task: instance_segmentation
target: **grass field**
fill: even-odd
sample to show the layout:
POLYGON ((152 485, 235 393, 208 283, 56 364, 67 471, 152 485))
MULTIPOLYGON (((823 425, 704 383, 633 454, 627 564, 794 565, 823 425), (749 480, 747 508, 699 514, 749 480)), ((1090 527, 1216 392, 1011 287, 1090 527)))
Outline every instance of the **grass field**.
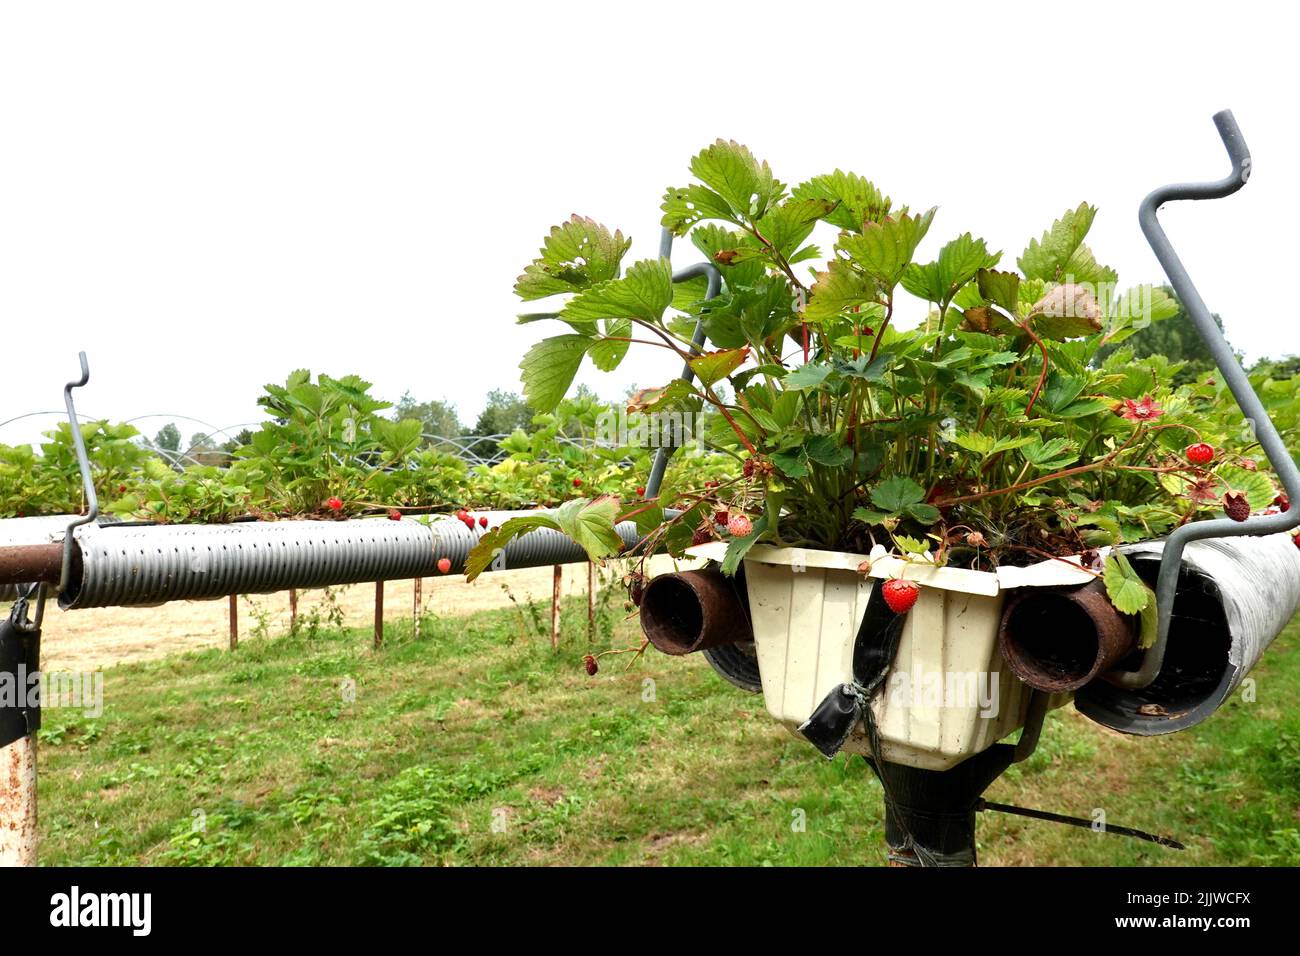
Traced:
MULTIPOLYGON (((313 621, 294 636, 256 637, 232 652, 210 650, 108 670, 101 718, 48 708, 40 738, 41 861, 46 864, 454 864, 882 865, 881 789, 861 758, 826 760, 766 717, 761 700, 720 681, 703 660, 651 655, 625 672, 624 657, 606 658, 598 677, 587 677, 578 660, 587 650, 585 603, 566 604, 562 650, 554 655, 528 609, 424 621, 419 640, 408 625, 389 624, 385 648, 372 650, 369 632, 313 621), (802 832, 791 826, 798 810, 807 816, 802 832)), ((980 817, 980 855, 984 865, 1300 865, 1300 627, 1291 626, 1256 672, 1258 702, 1233 701, 1206 724, 1170 738, 1138 739, 1112 734, 1067 709, 1050 715, 1038 752, 991 787, 990 799, 1084 816, 1103 807, 1109 821, 1173 835, 1190 846, 1183 853, 1116 836, 992 814, 980 817)), ((633 623, 610 624, 598 646, 625 646, 637 637, 633 623)))

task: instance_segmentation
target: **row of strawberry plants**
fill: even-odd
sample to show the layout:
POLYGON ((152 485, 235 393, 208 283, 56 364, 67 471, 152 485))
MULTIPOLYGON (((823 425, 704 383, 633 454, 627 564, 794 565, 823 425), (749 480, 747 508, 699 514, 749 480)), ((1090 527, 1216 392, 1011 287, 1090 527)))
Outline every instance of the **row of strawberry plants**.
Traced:
MULTIPOLYGON (((371 513, 405 514, 460 509, 517 509, 556 504, 574 496, 609 495, 627 499, 639 494, 649 471, 652 449, 597 440, 602 417, 618 410, 586 394, 576 396, 535 418, 533 432, 517 431, 500 442, 505 459, 493 465, 475 465, 428 444, 417 418, 395 420, 384 414, 392 405, 371 395, 371 384, 355 376, 335 377, 298 370, 281 385, 268 385, 258 402, 270 416, 233 455, 227 466, 193 465, 182 469, 150 447, 133 426, 92 420, 81 427, 103 511, 119 517, 167 522, 222 522, 247 518, 351 517, 371 513)), ((0 517, 84 512, 85 506, 70 425, 61 422, 40 445, 0 445, 0 517)), ((739 469, 732 457, 687 449, 676 454, 671 471, 721 480, 739 469)))

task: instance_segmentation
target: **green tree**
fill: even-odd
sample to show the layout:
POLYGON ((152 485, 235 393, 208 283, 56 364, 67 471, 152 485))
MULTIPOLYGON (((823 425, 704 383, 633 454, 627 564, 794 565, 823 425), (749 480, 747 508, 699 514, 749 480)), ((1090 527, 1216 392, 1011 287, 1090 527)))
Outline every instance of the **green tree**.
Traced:
POLYGON ((502 390, 494 390, 488 393, 486 404, 479 416, 474 427, 474 435, 510 434, 518 428, 528 432, 534 431, 533 419, 536 413, 532 407, 516 393, 502 390))
POLYGON ((233 456, 243 447, 250 444, 254 433, 249 428, 244 428, 231 439, 221 445, 221 449, 231 456, 233 456))
MULTIPOLYGON (((1187 362, 1186 366, 1174 376, 1174 385, 1182 385, 1193 381, 1214 369, 1215 364, 1205 343, 1199 334, 1170 286, 1166 285, 1161 287, 1166 294, 1178 302, 1179 312, 1165 321, 1155 322, 1136 332, 1124 341, 1123 346, 1133 349, 1136 359, 1155 354, 1163 355, 1175 362, 1187 362)), ((1096 361, 1101 365, 1120 345, 1110 345, 1099 350, 1096 361)), ((1222 332, 1224 327, 1220 316, 1214 313, 1212 317, 1222 332)))
POLYGON ((408 391, 395 406, 392 417, 395 422, 407 419, 415 419, 421 421, 423 432, 427 435, 450 437, 456 437, 463 434, 465 430, 459 419, 455 406, 445 401, 435 400, 419 403, 408 391))
POLYGON ((161 428, 155 437, 153 443, 157 448, 174 453, 179 452, 182 435, 174 422, 169 422, 161 428))
POLYGON ((1300 355, 1291 354, 1278 359, 1264 358, 1257 362, 1251 369, 1252 373, 1263 372, 1273 379, 1289 379, 1300 373, 1300 355))

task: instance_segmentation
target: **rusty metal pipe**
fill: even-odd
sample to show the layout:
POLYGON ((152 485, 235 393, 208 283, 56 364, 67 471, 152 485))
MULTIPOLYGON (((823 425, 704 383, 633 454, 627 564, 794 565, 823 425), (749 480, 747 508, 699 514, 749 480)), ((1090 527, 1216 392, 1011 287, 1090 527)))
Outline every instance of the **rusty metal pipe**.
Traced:
POLYGON ((734 580, 715 570, 681 572, 656 576, 646 587, 640 607, 640 620, 645 637, 659 650, 667 654, 677 656, 754 639, 747 609, 734 580))
POLYGON ((39 544, 35 545, 13 545, 0 548, 0 586, 41 582, 54 583, 59 582, 64 549, 61 544, 39 544))
POLYGON ((1009 600, 1004 610, 999 631, 999 648, 1004 659, 1017 677, 1036 690, 1057 693, 1074 692, 1116 665, 1135 649, 1137 638, 1137 618, 1118 612, 1108 599, 1102 582, 1098 580, 1081 587, 1066 589, 1023 588, 1009 600))

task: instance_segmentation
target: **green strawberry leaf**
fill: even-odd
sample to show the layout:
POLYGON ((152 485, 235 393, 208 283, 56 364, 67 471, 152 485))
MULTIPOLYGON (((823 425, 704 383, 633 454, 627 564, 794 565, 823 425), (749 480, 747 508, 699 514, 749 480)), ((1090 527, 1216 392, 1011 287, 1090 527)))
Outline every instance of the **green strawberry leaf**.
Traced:
POLYGON ((603 319, 638 319, 652 323, 659 323, 665 311, 673 302, 673 287, 671 279, 671 268, 666 258, 639 261, 630 266, 625 276, 598 284, 578 294, 566 304, 560 312, 560 317, 571 323, 593 323, 603 319))
POLYGON ((893 515, 902 512, 910 506, 921 503, 925 497, 925 490, 913 480, 901 475, 895 475, 882 482, 871 491, 870 500, 875 506, 893 515))
POLYGON ((748 354, 746 349, 737 348, 706 352, 689 360, 690 367, 704 385, 710 386, 731 374, 745 361, 748 354))
POLYGON ((565 334, 544 339, 531 347, 520 363, 525 399, 538 412, 552 412, 563 398, 577 373, 583 358, 594 340, 586 336, 577 334, 565 334))
POLYGON ((892 289, 899 281, 932 222, 936 209, 932 208, 918 217, 905 213, 878 223, 868 223, 861 235, 848 235, 841 238, 839 245, 866 273, 879 281, 887 289, 892 289))
POLYGON ((1105 561, 1103 573, 1104 583, 1111 602, 1121 613, 1132 615, 1140 613, 1149 603, 1154 604, 1150 590, 1138 575, 1124 555, 1114 551, 1105 561))
POLYGON ((465 568, 466 580, 472 581, 490 565, 500 551, 514 538, 538 528, 550 528, 556 530, 561 530, 557 522, 549 514, 539 513, 535 515, 519 516, 509 519, 496 528, 483 534, 468 555, 465 568))
POLYGON ((538 257, 529 264, 516 282, 514 292, 522 299, 531 300, 562 293, 578 292, 618 276, 621 259, 632 243, 616 230, 612 235, 606 227, 590 219, 574 215, 569 221, 553 227, 545 240, 538 257))

